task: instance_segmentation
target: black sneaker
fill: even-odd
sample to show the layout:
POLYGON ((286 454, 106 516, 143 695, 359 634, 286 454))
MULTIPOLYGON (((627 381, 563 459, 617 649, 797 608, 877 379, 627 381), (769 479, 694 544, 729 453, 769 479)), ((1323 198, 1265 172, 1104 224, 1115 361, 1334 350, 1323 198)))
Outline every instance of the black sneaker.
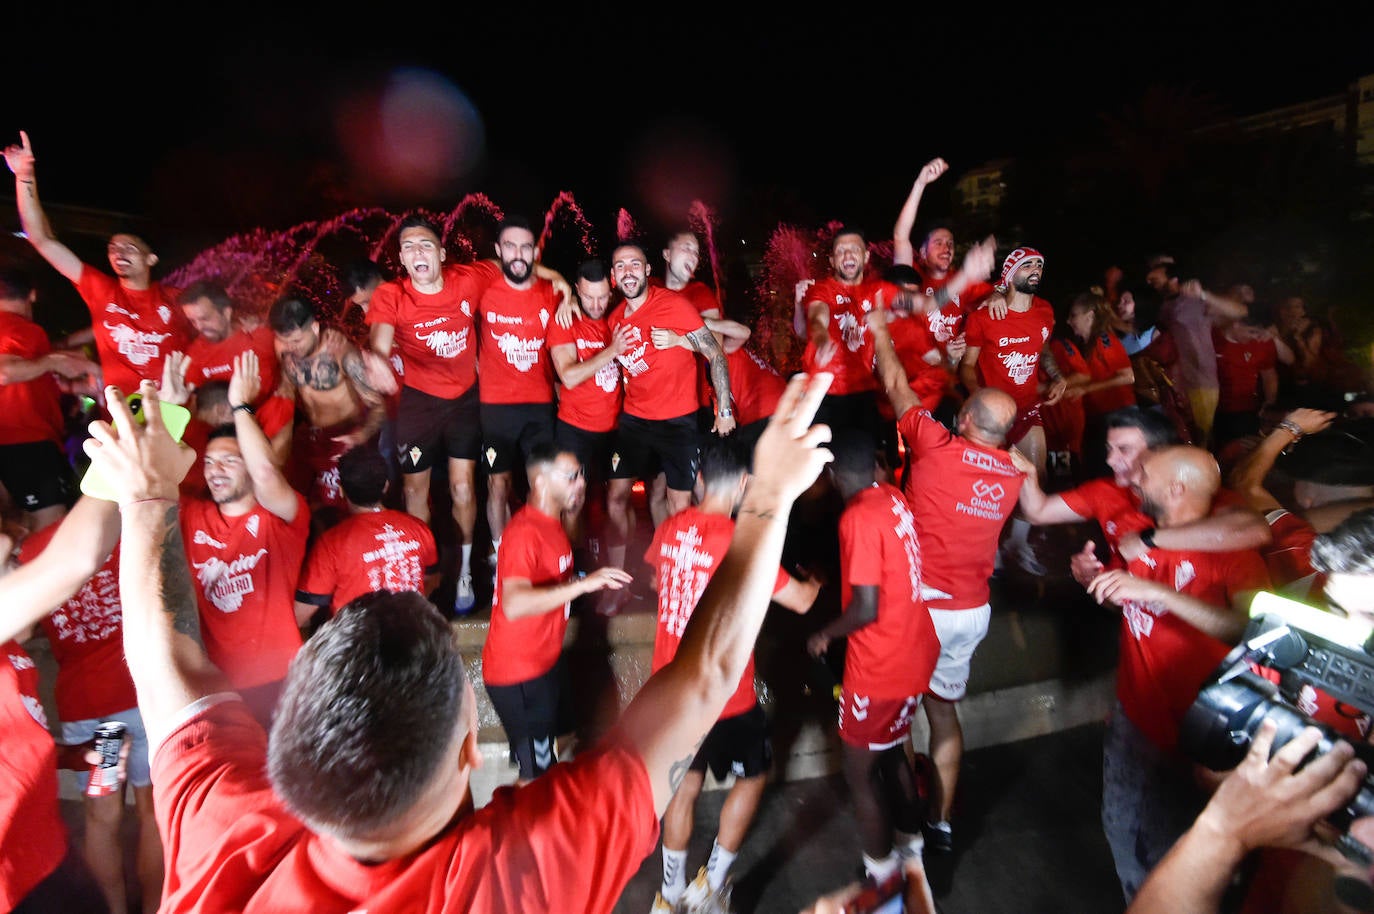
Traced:
POLYGON ((953 848, 952 828, 948 820, 935 823, 927 822, 923 829, 925 840, 925 848, 927 853, 951 853, 953 848))

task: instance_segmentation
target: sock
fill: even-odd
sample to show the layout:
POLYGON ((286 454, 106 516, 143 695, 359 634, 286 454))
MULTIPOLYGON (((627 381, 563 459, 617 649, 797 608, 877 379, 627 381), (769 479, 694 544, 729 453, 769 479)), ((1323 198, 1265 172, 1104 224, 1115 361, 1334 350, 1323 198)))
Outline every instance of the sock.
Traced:
POLYGON ((460 574, 470 574, 470 563, 471 559, 472 545, 469 543, 461 546, 461 569, 460 574))
POLYGON ((678 851, 666 848, 662 849, 663 877, 660 893, 669 905, 676 906, 686 889, 687 885, 685 874, 685 866, 688 853, 686 849, 678 851))
POLYGON ((863 854, 863 861, 866 875, 879 885, 894 875, 900 867, 901 861, 900 856, 896 850, 891 850, 882 860, 875 860, 867 854, 863 854))
POLYGON ((924 847, 924 835, 920 832, 911 834, 894 829, 894 844, 899 855, 904 859, 922 859, 924 847))
POLYGON ((707 875, 710 888, 714 891, 718 891, 725 882, 729 869, 736 858, 737 853, 727 851, 721 847, 717 841, 713 845, 707 866, 707 875))

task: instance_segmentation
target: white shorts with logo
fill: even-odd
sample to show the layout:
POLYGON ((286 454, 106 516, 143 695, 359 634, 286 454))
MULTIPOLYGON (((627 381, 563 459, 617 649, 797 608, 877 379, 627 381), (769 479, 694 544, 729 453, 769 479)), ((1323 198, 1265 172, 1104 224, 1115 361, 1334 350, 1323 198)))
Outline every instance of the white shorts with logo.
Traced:
POLYGON ((930 615, 942 647, 927 691, 946 701, 956 701, 965 697, 972 656, 988 632, 990 620, 990 603, 975 608, 955 610, 929 609, 930 615))

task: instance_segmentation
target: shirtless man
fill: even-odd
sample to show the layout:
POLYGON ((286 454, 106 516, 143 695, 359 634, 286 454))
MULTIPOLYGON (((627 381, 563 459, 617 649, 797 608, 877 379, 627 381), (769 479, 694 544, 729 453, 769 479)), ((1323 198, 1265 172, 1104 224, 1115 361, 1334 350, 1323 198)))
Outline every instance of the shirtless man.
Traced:
POLYGON ((389 366, 379 357, 360 352, 341 332, 333 328, 322 328, 311 306, 300 298, 286 297, 273 304, 268 319, 274 334, 281 375, 281 395, 293 400, 304 420, 298 423, 291 452, 314 515, 327 520, 322 511, 344 512, 347 505, 338 482, 337 458, 352 447, 369 441, 373 447, 385 418, 385 379, 392 377, 389 366))

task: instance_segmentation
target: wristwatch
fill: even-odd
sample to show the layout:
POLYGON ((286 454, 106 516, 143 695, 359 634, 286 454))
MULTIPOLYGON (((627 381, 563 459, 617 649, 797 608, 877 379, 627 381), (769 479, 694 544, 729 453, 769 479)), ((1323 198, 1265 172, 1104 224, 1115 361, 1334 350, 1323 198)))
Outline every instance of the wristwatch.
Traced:
POLYGON ((733 414, 732 409, 727 407, 727 408, 718 411, 717 414, 718 418, 732 418, 733 414))

